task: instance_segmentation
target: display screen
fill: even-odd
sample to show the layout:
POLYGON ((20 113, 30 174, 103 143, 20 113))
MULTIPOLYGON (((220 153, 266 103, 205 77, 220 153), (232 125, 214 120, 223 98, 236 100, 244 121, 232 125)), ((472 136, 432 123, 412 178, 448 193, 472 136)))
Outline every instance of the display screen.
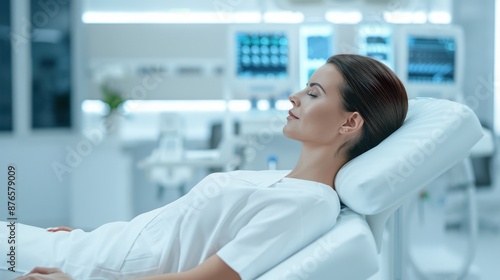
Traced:
POLYGON ((241 32, 236 34, 236 58, 237 64, 236 73, 239 78, 284 78, 288 76, 287 69, 289 58, 289 41, 285 32, 241 32))
POLYGON ((408 39, 409 52, 408 71, 408 81, 412 82, 431 83, 440 84, 453 83, 455 80, 455 61, 456 43, 453 37, 430 38, 424 37, 410 36, 408 39))
POLYGON ((308 59, 311 60, 320 60, 325 61, 329 58, 332 51, 331 50, 331 38, 328 36, 311 36, 307 38, 308 55, 308 59))
POLYGON ((371 57, 380 61, 387 61, 389 58, 389 51, 392 51, 390 45, 389 40, 387 37, 377 36, 368 36, 370 37, 366 37, 366 56, 367 56, 371 57))

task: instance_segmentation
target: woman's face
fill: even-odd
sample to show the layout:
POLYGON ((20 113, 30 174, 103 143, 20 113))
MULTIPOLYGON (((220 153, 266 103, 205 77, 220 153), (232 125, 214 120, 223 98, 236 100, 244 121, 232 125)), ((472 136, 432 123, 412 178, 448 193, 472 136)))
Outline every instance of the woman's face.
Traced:
POLYGON ((284 136, 306 143, 307 142, 312 144, 327 145, 334 143, 338 137, 343 125, 345 124, 350 114, 343 109, 339 90, 340 86, 343 82, 343 78, 341 74, 333 64, 327 63, 316 70, 310 79, 306 88, 290 96, 290 100, 293 106, 287 119, 287 123, 283 129, 284 136))

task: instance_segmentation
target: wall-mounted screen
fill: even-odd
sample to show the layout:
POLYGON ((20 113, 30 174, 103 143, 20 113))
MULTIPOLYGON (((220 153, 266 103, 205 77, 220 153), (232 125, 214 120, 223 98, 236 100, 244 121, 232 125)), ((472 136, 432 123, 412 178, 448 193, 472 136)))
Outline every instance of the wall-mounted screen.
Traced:
POLYGON ((238 32, 236 35, 236 46, 237 76, 243 78, 253 78, 257 77, 266 78, 280 78, 288 76, 289 46, 289 40, 287 34, 283 32, 238 32))
POLYGON ((329 25, 305 25, 300 27, 299 36, 299 60, 300 86, 303 87, 308 83, 309 79, 314 72, 325 63, 329 57, 333 55, 333 28, 329 25))
POLYGON ((409 52, 408 63, 408 81, 412 82, 435 83, 453 83, 455 80, 455 59, 456 43, 454 38, 450 37, 440 37, 430 38, 415 36, 408 36, 408 43, 409 52))
POLYGON ((389 68, 394 69, 394 54, 393 39, 392 41, 393 34, 392 30, 389 26, 381 25, 375 25, 368 24, 359 26, 357 32, 358 40, 359 54, 367 56, 373 58, 382 62, 388 66, 389 68))
POLYGON ((333 51, 332 46, 332 40, 331 36, 325 35, 312 35, 307 38, 307 47, 308 45, 307 56, 308 60, 324 60, 331 56, 333 51))
POLYGON ((399 26, 397 30, 397 36, 394 40, 398 42, 397 53, 397 67, 396 71, 398 75, 404 83, 410 98, 421 97, 426 97, 441 98, 459 101, 464 98, 463 89, 463 77, 465 62, 463 31, 459 26, 449 25, 425 25, 415 26, 409 25, 407 26, 399 26))
POLYGON ((296 35, 297 27, 289 24, 239 24, 228 27, 228 41, 227 64, 227 87, 230 97, 234 99, 245 99, 249 100, 264 99, 276 100, 288 98, 289 94, 295 91, 297 83, 296 78, 297 42, 296 35))

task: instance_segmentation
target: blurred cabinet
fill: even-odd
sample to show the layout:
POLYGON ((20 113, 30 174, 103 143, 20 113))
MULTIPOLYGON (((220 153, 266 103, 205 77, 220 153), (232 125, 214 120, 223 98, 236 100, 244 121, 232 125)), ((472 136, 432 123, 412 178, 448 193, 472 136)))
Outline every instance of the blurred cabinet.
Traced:
POLYGON ((11 27, 11 13, 10 15, 11 6, 10 1, 0 1, 0 131, 12 131, 13 127, 12 95, 12 50, 10 41, 11 27))
POLYGON ((48 128, 70 128, 72 123, 71 116, 71 86, 72 82, 71 59, 71 7, 72 1, 48 1, 30 0, 30 16, 32 28, 31 47, 31 59, 32 77, 31 120, 33 129, 48 128))

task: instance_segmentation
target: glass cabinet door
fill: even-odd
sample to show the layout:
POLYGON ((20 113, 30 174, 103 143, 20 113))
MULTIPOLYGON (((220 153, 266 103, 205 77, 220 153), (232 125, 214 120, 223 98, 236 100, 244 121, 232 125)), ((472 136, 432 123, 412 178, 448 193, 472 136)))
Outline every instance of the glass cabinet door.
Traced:
POLYGON ((31 19, 33 35, 31 41, 32 79, 32 129, 47 128, 70 128, 72 123, 70 107, 71 101, 71 42, 70 38, 71 24, 71 1, 47 1, 31 0, 31 19))
POLYGON ((0 131, 13 131, 12 88, 12 55, 10 39, 11 29, 11 19, 10 12, 11 8, 10 1, 0 1, 0 131))

